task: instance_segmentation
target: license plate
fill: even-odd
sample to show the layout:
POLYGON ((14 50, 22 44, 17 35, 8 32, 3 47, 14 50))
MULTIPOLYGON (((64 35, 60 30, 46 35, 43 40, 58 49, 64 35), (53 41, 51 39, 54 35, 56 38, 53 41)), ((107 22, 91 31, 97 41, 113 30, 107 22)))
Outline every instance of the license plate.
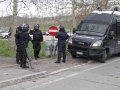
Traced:
POLYGON ((82 52, 75 52, 78 54, 82 55, 84 53, 82 52))

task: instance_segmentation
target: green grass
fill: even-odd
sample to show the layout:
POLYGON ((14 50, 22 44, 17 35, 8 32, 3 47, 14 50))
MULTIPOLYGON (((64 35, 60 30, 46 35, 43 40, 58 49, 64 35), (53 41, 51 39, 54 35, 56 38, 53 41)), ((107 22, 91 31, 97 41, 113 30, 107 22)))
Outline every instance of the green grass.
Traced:
POLYGON ((5 57, 15 57, 16 50, 11 50, 9 47, 9 41, 4 40, 6 41, 0 40, 0 56, 5 57))
MULTIPOLYGON (((8 40, 2 41, 4 40, 0 40, 0 56, 3 57, 16 57, 16 45, 14 50, 11 50, 9 47, 9 41, 8 40)), ((39 56, 40 54, 41 58, 46 58, 45 54, 44 56, 45 50, 45 42, 42 42, 41 46, 42 44, 41 49, 39 56)), ((28 49, 29 47, 30 54, 33 59, 34 56, 34 52, 32 42, 29 42, 28 49)))
MULTIPOLYGON (((0 57, 10 57, 15 58, 16 56, 16 45, 14 50, 11 50, 9 47, 9 43, 11 43, 7 40, 2 41, 4 40, 0 40, 0 57)), ((45 53, 46 43, 44 40, 41 44, 41 49, 39 55, 41 58, 48 58, 51 56, 45 56, 45 53)), ((28 47, 31 57, 34 58, 34 51, 32 42, 29 42, 28 47)), ((57 58, 57 55, 53 56, 51 57, 53 58, 57 58)), ((68 53, 67 51, 67 55, 70 55, 68 53)))

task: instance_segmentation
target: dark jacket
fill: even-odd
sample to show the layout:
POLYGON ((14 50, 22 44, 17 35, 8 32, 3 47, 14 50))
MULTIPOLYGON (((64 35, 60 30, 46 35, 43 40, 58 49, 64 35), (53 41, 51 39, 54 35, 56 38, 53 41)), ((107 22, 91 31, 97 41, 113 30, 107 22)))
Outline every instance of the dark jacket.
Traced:
POLYGON ((28 47, 28 43, 31 39, 31 36, 30 38, 29 33, 25 32, 21 32, 23 31, 20 32, 15 34, 16 39, 19 40, 19 44, 18 42, 19 45, 24 47, 27 48, 28 47))
POLYGON ((43 36, 41 30, 33 30, 32 35, 33 33, 33 41, 35 41, 39 42, 43 41, 43 36))
POLYGON ((59 39, 58 40, 58 49, 61 45, 62 46, 66 45, 66 41, 69 37, 69 36, 65 31, 65 30, 62 31, 61 29, 61 31, 56 33, 55 38, 59 39))

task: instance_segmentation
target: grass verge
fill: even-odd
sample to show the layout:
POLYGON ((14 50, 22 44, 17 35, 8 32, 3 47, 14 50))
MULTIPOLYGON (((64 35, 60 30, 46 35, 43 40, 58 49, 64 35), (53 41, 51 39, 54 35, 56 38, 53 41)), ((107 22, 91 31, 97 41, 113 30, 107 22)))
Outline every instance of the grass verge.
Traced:
MULTIPOLYGON (((9 40, 0 40, 0 57, 8 57, 15 58, 16 56, 16 45, 15 48, 14 50, 11 50, 9 47, 9 40)), ((41 49, 39 55, 42 59, 46 58, 50 58, 50 57, 51 56, 45 56, 45 54, 46 42, 45 41, 41 43, 41 49)), ((28 48, 30 53, 31 57, 34 58, 34 52, 32 42, 29 42, 28 48)), ((57 58, 57 55, 55 55, 51 57, 52 58, 57 58)), ((68 56, 68 51, 67 54, 68 56)))

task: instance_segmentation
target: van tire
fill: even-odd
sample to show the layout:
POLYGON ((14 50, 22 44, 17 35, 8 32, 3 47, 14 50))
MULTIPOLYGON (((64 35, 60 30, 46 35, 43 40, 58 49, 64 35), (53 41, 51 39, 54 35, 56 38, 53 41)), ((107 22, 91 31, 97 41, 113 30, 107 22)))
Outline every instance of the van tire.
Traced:
POLYGON ((120 53, 118 53, 118 56, 120 56, 120 53))
POLYGON ((70 55, 74 58, 76 58, 76 55, 72 55, 72 54, 70 55))
POLYGON ((105 63, 106 58, 107 60, 107 56, 106 49, 105 51, 101 58, 101 63, 105 63))

